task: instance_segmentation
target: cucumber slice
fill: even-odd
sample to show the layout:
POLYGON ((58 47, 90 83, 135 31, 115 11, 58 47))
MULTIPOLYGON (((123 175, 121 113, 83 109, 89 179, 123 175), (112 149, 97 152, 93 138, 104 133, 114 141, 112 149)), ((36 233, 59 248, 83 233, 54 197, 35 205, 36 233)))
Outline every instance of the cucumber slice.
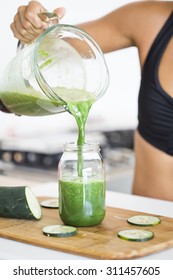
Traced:
POLYGON ((128 223, 135 225, 144 226, 151 226, 159 224, 161 221, 158 217, 145 215, 135 215, 137 216, 133 216, 127 219, 128 223))
POLYGON ((59 208, 59 203, 58 198, 54 198, 56 199, 49 199, 41 201, 40 204, 42 207, 48 208, 52 208, 56 209, 59 208))
POLYGON ((61 225, 51 225, 49 226, 45 226, 43 229, 43 234, 47 236, 56 237, 68 237, 73 236, 77 234, 77 228, 71 226, 61 225))
POLYGON ((34 195, 30 187, 26 186, 20 186, 10 187, 4 186, 6 187, 0 187, 0 217, 12 218, 29 219, 40 219, 41 217, 41 208, 39 203, 37 199, 34 195))
POLYGON ((130 230, 123 230, 119 232, 118 233, 118 237, 119 237, 126 240, 133 241, 142 242, 147 241, 153 238, 154 237, 154 233, 150 231, 146 230, 132 229, 128 229, 130 230))

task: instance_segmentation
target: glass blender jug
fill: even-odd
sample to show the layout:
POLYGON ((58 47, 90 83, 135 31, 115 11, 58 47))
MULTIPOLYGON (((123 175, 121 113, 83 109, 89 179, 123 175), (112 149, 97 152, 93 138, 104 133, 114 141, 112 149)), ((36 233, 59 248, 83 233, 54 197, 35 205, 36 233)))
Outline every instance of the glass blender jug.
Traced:
POLYGON ((3 72, 0 81, 0 100, 7 110, 17 115, 40 116, 55 114, 68 110, 67 104, 69 100, 75 100, 80 101, 87 100, 92 95, 95 100, 99 99, 106 91, 108 84, 109 78, 107 66, 102 52, 98 45, 91 36, 81 29, 74 26, 63 24, 59 24, 51 26, 45 30, 37 40, 21 49, 16 56, 7 66, 3 72))

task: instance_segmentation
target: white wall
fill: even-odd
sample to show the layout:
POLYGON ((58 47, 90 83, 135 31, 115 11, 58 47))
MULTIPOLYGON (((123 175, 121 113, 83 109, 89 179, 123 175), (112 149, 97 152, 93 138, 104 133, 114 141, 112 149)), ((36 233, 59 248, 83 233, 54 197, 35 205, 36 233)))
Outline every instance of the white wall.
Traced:
MULTIPOLYGON (((100 127, 107 129, 128 128, 135 127, 137 122, 137 99, 140 76, 139 71, 137 52, 135 48, 132 48, 121 51, 119 51, 105 55, 110 74, 110 84, 106 93, 99 101, 95 103, 92 109, 88 121, 87 126, 87 130, 100 129, 100 127), (102 125, 100 125, 100 121, 102 121, 102 125)), ((19 117, 2 113, 0 113, 0 138, 10 135, 21 136, 25 134, 42 133, 51 131, 60 132, 64 130, 67 131, 76 127, 76 125, 71 115, 67 113, 60 114, 55 116, 41 117, 19 117)), ((50 11, 59 6, 65 6, 67 10, 66 16, 64 18, 61 23, 75 24, 97 18, 114 9, 122 5, 133 1, 125 0, 57 0, 41 0, 42 4, 50 11)), ((10 25, 19 5, 26 5, 29 1, 21 0, 6 0, 4 5, 0 8, 1 40, 0 63, 0 74, 8 62, 15 56, 16 52, 17 39, 14 38, 10 29, 10 25)))

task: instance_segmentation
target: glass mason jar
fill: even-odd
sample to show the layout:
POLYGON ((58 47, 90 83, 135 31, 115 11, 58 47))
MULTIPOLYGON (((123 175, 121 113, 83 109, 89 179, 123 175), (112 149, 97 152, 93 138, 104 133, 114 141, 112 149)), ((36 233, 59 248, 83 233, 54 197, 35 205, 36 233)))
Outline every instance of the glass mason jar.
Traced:
POLYGON ((93 226, 101 223, 105 216, 105 169, 104 164, 102 158, 100 154, 100 146, 96 143, 87 143, 82 146, 78 146, 77 144, 73 143, 69 143, 64 145, 63 153, 58 166, 59 194, 59 214, 61 219, 66 225, 81 226, 93 226))

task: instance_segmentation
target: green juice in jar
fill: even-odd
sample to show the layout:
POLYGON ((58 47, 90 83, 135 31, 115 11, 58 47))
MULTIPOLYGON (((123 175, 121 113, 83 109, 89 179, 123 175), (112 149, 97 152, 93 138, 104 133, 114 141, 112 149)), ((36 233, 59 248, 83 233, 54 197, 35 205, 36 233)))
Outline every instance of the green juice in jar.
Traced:
POLYGON ((60 211, 60 216, 63 222, 68 225, 79 226, 92 226, 97 225, 101 223, 105 216, 105 180, 94 179, 88 180, 86 184, 81 177, 75 179, 71 178, 71 180, 59 180, 60 192, 60 203, 59 207, 60 211))

